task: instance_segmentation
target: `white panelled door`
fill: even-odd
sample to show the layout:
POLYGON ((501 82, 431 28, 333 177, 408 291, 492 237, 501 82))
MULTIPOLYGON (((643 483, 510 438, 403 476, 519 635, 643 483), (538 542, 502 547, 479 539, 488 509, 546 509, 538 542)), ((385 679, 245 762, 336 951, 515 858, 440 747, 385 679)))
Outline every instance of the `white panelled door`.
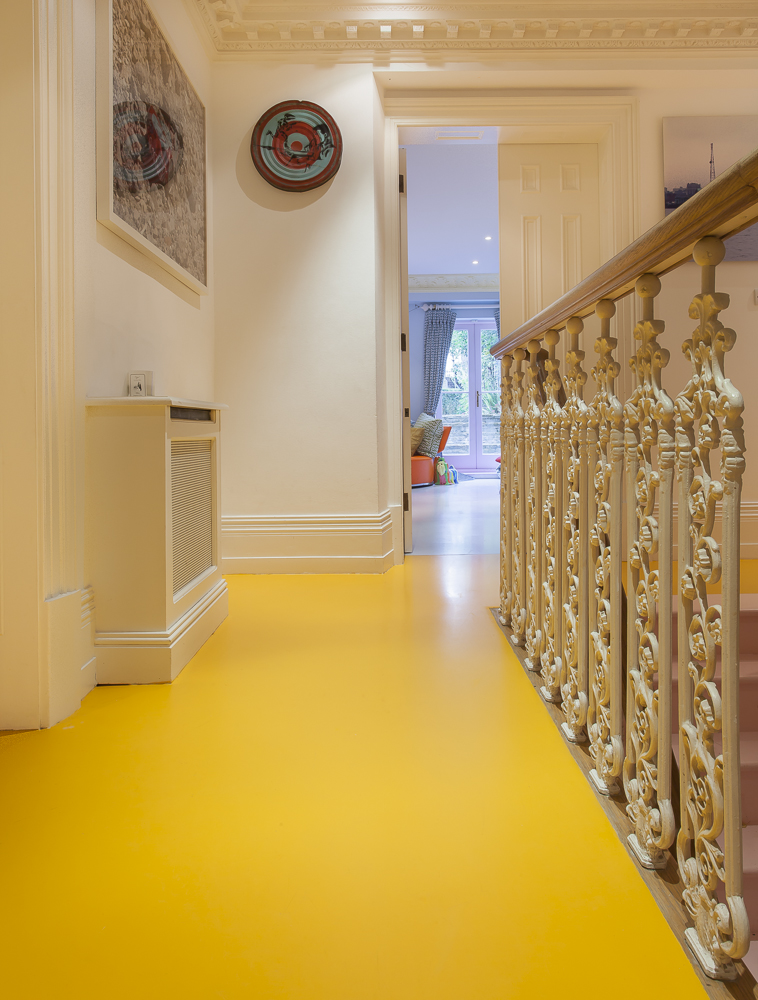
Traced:
POLYGON ((498 339, 497 329, 493 320, 456 321, 448 357, 441 396, 436 415, 452 428, 444 453, 447 463, 463 470, 493 471, 497 468, 496 459, 500 454, 499 426, 500 422, 499 363, 494 360, 489 352, 498 339))
POLYGON ((550 304, 600 266, 598 159, 596 144, 554 144, 500 144, 499 149, 500 278, 501 330, 504 336, 550 304))

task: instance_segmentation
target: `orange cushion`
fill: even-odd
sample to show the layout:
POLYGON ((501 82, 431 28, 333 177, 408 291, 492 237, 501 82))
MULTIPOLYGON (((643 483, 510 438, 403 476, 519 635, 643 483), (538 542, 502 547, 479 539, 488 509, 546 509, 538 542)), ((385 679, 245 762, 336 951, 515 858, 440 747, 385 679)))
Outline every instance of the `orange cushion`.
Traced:
POLYGON ((434 474, 434 460, 430 457, 419 455, 415 455, 411 457, 411 481, 413 485, 429 484, 433 482, 434 474))

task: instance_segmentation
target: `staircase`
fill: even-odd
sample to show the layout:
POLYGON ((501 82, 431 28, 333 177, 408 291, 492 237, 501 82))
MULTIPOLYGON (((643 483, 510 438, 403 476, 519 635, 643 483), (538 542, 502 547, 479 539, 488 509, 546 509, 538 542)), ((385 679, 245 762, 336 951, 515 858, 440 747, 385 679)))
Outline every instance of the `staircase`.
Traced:
MULTIPOLYGON (((754 977, 758 980, 758 595, 742 594, 740 602, 740 717, 741 729, 740 746, 744 866, 743 893, 751 924, 751 946, 743 961, 754 977)), ((678 685, 676 675, 677 657, 677 618, 675 609, 673 625, 673 743, 675 756, 679 760, 678 731, 678 685)), ((717 668, 716 680, 720 690, 720 662, 717 668)), ((717 742, 715 751, 720 752, 720 746, 717 742)), ((718 595, 714 595, 714 602, 719 600, 718 595)))

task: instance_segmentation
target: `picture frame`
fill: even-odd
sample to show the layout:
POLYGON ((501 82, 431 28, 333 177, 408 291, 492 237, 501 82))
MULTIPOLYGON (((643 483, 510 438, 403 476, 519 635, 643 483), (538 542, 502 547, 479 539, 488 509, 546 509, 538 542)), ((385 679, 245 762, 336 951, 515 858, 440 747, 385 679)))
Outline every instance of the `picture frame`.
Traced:
MULTIPOLYGON (((692 116, 664 117, 662 121, 663 155, 664 205, 665 216, 669 214, 735 163, 751 152, 758 144, 758 115, 692 116)), ((758 260, 758 224, 753 224, 725 241, 725 262, 758 260)))
POLYGON ((207 172, 206 111, 148 0, 97 0, 97 97, 96 102, 97 220, 200 295, 208 293, 207 172))

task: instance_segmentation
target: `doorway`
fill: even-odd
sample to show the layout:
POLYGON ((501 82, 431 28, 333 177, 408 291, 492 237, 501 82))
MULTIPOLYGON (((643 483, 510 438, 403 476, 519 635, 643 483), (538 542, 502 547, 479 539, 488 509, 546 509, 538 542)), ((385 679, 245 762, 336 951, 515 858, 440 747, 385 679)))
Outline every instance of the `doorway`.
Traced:
POLYGON ((439 447, 449 480, 444 486, 432 476, 440 465, 422 452, 409 454, 411 481, 406 518, 406 553, 494 554, 498 549, 500 422, 500 367, 488 351, 498 340, 500 262, 499 257, 498 162, 497 130, 489 129, 402 130, 401 162, 405 171, 401 201, 407 222, 407 254, 402 255, 407 287, 407 375, 404 381, 404 411, 408 431, 421 420, 436 420, 444 435, 439 447))
MULTIPOLYGON (((495 133, 495 144, 596 143, 600 182, 600 259, 609 259, 636 237, 638 197, 635 146, 636 125, 634 99, 627 96, 541 96, 457 91, 453 73, 449 93, 413 91, 413 82, 394 73, 377 73, 383 94, 388 151, 385 195, 390 238, 386 242, 387 273, 396 273, 403 242, 398 238, 398 226, 402 230, 402 207, 407 189, 398 185, 395 156, 402 160, 407 130, 426 134, 427 140, 442 145, 459 141, 473 145, 490 140, 490 133, 495 133), (460 140, 451 136, 466 129, 469 138, 460 140)), ((400 266, 400 284, 406 295, 397 295, 397 285, 391 282, 386 287, 388 358, 397 365, 397 350, 406 364, 408 353, 400 345, 409 342, 408 302, 414 303, 414 283, 407 284, 408 267, 400 266), (404 336, 395 336, 399 328, 404 336)), ((410 489, 410 465, 394 450, 390 460, 400 516, 393 520, 393 535, 396 552, 411 551, 411 544, 403 545, 403 534, 410 544, 411 509, 415 498, 424 492, 410 489)), ((406 452, 411 420, 410 396, 399 379, 390 385, 395 441, 402 431, 406 452)), ((443 303, 451 300, 447 276, 429 274, 424 290, 443 303)), ((619 335, 633 327, 635 318, 631 299, 623 299, 616 318, 619 335)), ((491 298, 491 290, 477 281, 463 288, 470 299, 491 298)), ((458 199, 438 201, 439 216, 445 220, 458 199)), ((508 263, 515 276, 521 270, 519 259, 508 263)), ((499 300, 499 282, 492 289, 499 300)), ((622 382, 632 376, 621 371, 622 382)), ((582 347, 592 351, 592 340, 582 347)), ((455 306, 464 305, 457 296, 455 306)), ((504 257, 511 258, 503 246, 504 257)))

